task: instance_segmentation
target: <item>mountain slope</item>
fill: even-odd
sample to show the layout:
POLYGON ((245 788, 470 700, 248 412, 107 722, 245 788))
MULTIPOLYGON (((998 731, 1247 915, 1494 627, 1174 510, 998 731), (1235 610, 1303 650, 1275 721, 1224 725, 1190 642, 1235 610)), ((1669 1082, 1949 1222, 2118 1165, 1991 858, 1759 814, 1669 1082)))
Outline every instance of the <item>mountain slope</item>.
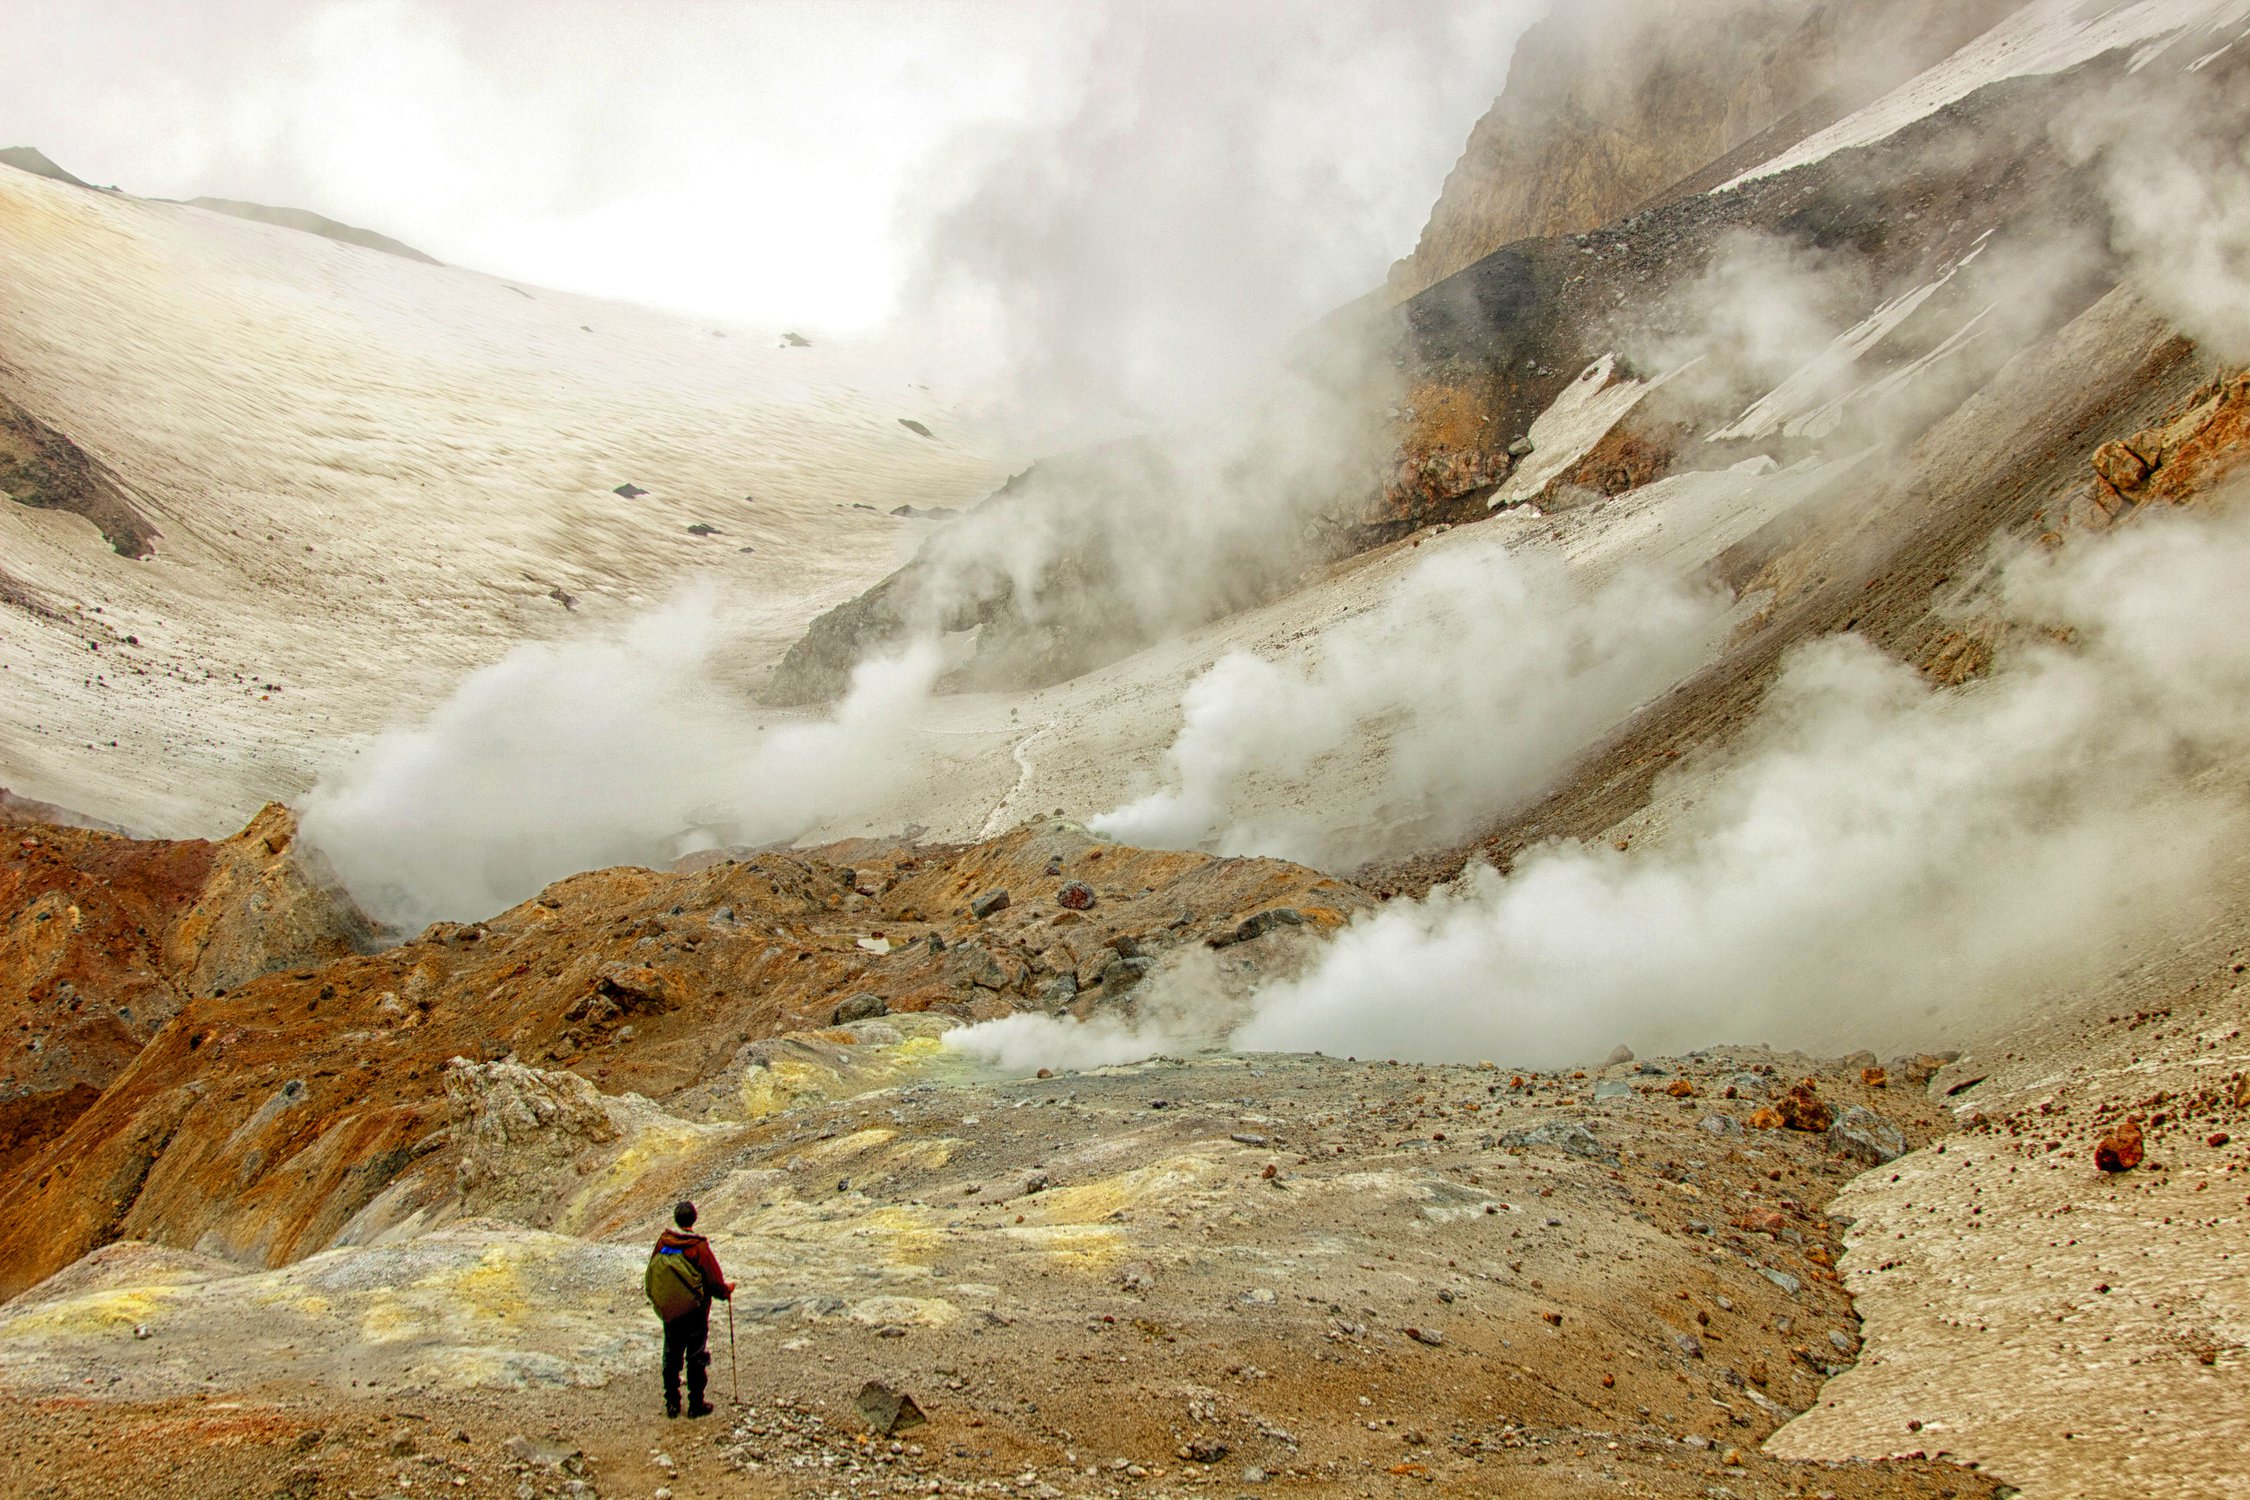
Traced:
POLYGON ((543 291, 187 207, 85 191, 0 168, 0 411, 10 414, 0 465, 45 443, 47 482, 0 479, 17 503, 0 504, 0 629, 12 666, 0 679, 0 764, 16 789, 151 831, 221 833, 274 795, 294 795, 341 742, 420 710, 473 666, 617 608, 651 604, 697 577, 725 586, 751 640, 777 638, 892 566, 892 548, 922 525, 884 514, 900 504, 954 504, 989 490, 1005 469, 968 426, 881 360, 543 291), (912 415, 945 436, 933 443, 898 425, 912 415))
POLYGON ((1627 215, 1672 185, 1763 136, 1802 137, 1922 70, 1993 24, 2023 0, 1864 0, 1809 6, 1790 0, 1704 0, 1692 6, 1653 7, 1630 0, 1563 5, 1526 33, 1513 56, 1506 90, 1474 128, 1412 253, 1394 268, 1390 286, 1402 296, 1418 292, 1512 241, 1585 232, 1627 215))

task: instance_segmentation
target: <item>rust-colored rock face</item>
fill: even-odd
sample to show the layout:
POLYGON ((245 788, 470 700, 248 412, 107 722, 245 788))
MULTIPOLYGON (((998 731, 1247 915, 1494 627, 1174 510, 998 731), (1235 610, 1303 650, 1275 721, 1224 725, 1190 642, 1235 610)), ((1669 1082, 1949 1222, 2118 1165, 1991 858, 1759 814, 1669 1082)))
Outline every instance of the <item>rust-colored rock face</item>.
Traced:
POLYGON ((1634 0, 1570 0, 1525 34, 1514 55, 1505 92, 1474 128, 1413 253, 1393 269, 1392 289, 1403 297, 1429 286, 1513 240, 1585 231, 1623 216, 1786 122, 1799 135, 1818 129, 1988 29, 2021 0, 1858 0, 1849 4, 1806 6, 1790 0, 1701 0, 1690 6, 1650 6, 1634 0), (1682 52, 1680 19, 1690 9, 1706 13, 1698 30, 1712 45, 1682 52))
POLYGON ((284 808, 269 807, 242 833, 222 842, 139 840, 100 830, 25 821, 21 813, 0 807, 0 1023, 9 1045, 0 1065, 0 1171, 53 1136, 115 1079, 187 999, 281 968, 342 958, 368 943, 371 931, 349 902, 311 879, 291 853, 295 820, 284 808))
POLYGON ((2238 471, 2250 456, 2250 371, 2237 371, 2202 386, 2149 427, 2103 445, 2092 454, 2094 526, 2112 524, 2151 504, 2186 505, 2204 497, 2238 471))
POLYGON ((618 868, 575 876, 483 924, 442 923, 390 951, 351 955, 341 933, 316 963, 317 901, 285 875, 289 815, 274 808, 224 845, 146 843, 74 830, 13 828, 10 964, 43 976, 15 1020, 52 1012, 59 983, 81 1007, 70 1044, 86 1067, 38 1075, 47 1117, 25 1104, 13 1168, 0 1178, 0 1297, 13 1294, 111 1238, 142 1238, 278 1264, 323 1247, 412 1161, 445 1145, 448 1063, 507 1059, 583 1075, 604 1093, 673 1098, 721 1073, 746 1046, 785 1031, 821 1028, 844 998, 873 994, 893 1013, 935 1009, 976 1020, 1028 1009, 1085 1012, 1120 1001, 1166 953, 1220 940, 1234 963, 1287 940, 1236 941, 1247 920, 1286 907, 1301 919, 1275 931, 1330 930, 1368 903, 1356 888, 1292 865, 1109 846, 1067 824, 1040 824, 979 846, 854 845, 670 872, 618 868), (297 967, 242 980, 242 971, 284 952, 297 967), (983 919, 969 905, 997 889, 1012 899, 983 919), (1095 892, 1091 910, 1060 899, 1074 885, 1095 892))

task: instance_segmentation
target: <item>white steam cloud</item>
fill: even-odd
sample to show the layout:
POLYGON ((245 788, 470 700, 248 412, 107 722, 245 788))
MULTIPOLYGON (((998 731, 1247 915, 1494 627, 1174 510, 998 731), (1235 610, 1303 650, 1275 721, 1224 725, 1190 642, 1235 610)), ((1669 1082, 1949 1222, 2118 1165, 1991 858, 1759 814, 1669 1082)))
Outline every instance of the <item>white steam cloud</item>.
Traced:
POLYGON ((1092 826, 1127 843, 1176 849, 1211 844, 1225 854, 1265 854, 1333 867, 1456 837, 1539 791, 1596 736, 1697 667, 1714 647, 1728 607, 1720 593, 1629 574, 1588 593, 1573 587, 1559 562, 1483 543, 1425 559, 1374 610, 1325 632, 1311 661, 1299 667, 1240 652, 1222 659, 1187 689, 1182 702, 1184 724, 1165 757, 1167 786, 1093 820, 1092 826), (1298 786, 1286 810, 1242 817, 1229 806, 1250 777, 1298 786), (1312 784, 1324 762, 1373 756, 1381 763, 1365 789, 1312 784))
POLYGON ((934 344, 990 360, 1031 408, 1079 420, 1091 404, 1184 420, 1326 313, 1382 284, 1389 262, 1412 246, 1467 128, 1501 90, 1516 37, 1548 7, 1531 0, 1331 0, 1314 9, 1282 0, 1107 0, 1069 8, 1084 29, 1061 109, 1008 127, 964 132, 930 163, 927 189, 911 214, 924 230, 925 274, 909 300, 925 310, 934 344))
POLYGON ((661 864, 694 849, 793 840, 824 821, 894 796, 918 763, 902 749, 939 668, 937 649, 926 644, 859 667, 847 696, 828 719, 770 721, 722 682, 721 659, 731 637, 710 594, 696 592, 628 623, 617 633, 523 646, 471 676, 421 726, 384 733, 308 796, 305 833, 370 912, 397 925, 485 916, 579 870, 628 863, 661 864))
MULTIPOLYGON (((2091 973, 2123 942, 2145 942, 2188 919, 2247 822, 2239 767, 2250 737, 2250 519, 2162 520, 2049 557, 2023 557, 2003 574, 2000 596, 2015 614, 2050 628, 2011 650, 1987 679, 1944 690, 1851 636, 1799 649, 1743 740, 1714 765, 1682 764, 1656 798, 1669 823, 1628 850, 1569 842, 1530 852, 1507 878, 1479 869, 1448 890, 1361 917, 1336 937, 1311 971, 1260 991, 1247 1013, 1142 1034, 1142 1053, 1224 1036, 1236 1047, 1557 1066, 1594 1059, 1620 1040, 1658 1054, 1744 1038, 1823 1051, 1933 1042, 2091 973)), ((1012 1059, 1034 1055, 1032 1026, 1007 1039, 1012 1059)))

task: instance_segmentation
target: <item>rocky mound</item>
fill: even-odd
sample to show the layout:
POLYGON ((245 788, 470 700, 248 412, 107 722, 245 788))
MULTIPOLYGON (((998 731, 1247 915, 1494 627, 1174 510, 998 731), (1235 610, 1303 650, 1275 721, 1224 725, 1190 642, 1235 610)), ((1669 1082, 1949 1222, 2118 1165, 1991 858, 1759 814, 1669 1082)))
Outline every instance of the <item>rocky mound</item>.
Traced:
POLYGON ((289 883, 287 814, 276 808, 229 845, 150 845, 72 830, 20 829, 9 872, 23 884, 16 928, 28 999, 18 1019, 24 1114, 18 1165, 1 1192, 0 1285, 14 1293, 113 1238, 145 1238, 279 1264, 328 1246, 356 1220, 371 1234, 420 1207, 412 1191, 361 1217, 424 1154, 451 1173, 447 1123, 463 1084, 446 1071, 453 1058, 569 1067, 607 1092, 699 1100, 698 1111, 725 1117, 777 1075, 760 1047, 775 1034, 855 1017, 930 1011, 977 1020, 1028 1009, 1085 1014, 1124 1003, 1147 974, 1220 942, 1246 967, 1283 942, 1236 944, 1242 923, 1277 909, 1292 916, 1282 934, 1331 929, 1367 902, 1354 887, 1281 863, 1119 849, 1063 824, 1036 825, 980 847, 867 849, 724 860, 685 874, 625 869, 579 875, 482 924, 440 924, 403 945, 349 957, 332 909, 289 883))

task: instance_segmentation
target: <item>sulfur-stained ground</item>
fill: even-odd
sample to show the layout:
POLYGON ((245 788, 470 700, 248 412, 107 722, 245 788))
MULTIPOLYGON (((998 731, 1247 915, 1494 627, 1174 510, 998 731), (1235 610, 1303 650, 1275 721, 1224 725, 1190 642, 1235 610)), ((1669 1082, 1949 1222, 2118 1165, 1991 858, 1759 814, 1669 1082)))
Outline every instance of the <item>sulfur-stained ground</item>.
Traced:
MULTIPOLYGON (((703 1422, 666 1422, 656 1398, 654 1324, 637 1292, 641 1255, 671 1191, 645 1193, 632 1228, 596 1241, 483 1217, 258 1273, 181 1251, 121 1244, 81 1263, 0 1315, 0 1445, 31 1495, 138 1486, 169 1494, 565 1493, 711 1495, 991 1492, 1033 1494, 1352 1493, 1989 1495, 1992 1482, 1943 1460, 1832 1467, 1766 1458, 1758 1445, 1857 1354, 1859 1327, 1833 1271, 1842 1226, 1823 1210, 1861 1165, 1821 1134, 1751 1125, 1752 1114, 1804 1076, 1834 1110, 1870 1104, 1920 1141, 1942 1113, 1906 1081, 1871 1089, 1849 1064, 1739 1050, 1562 1075, 1261 1055, 1168 1060, 1056 1077, 987 1078, 905 1034, 938 1018, 904 1018, 805 1038, 797 1097, 730 1152, 697 1156, 692 1189, 732 1276, 742 1402, 703 1422), (871 1378, 909 1390, 932 1418, 890 1445, 863 1441, 851 1398, 871 1378), (514 1436, 556 1446, 511 1458, 514 1436)), ((647 1140, 632 1134, 588 1147, 573 1169, 595 1174, 647 1140)), ((723 1308, 715 1332, 715 1389, 732 1391, 723 1308)))

